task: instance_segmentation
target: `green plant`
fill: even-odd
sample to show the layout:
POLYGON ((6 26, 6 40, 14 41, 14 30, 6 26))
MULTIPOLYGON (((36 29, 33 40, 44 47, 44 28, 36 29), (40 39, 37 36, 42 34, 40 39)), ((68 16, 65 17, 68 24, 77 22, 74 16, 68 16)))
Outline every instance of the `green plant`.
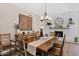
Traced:
POLYGON ((75 42, 79 42, 79 37, 75 37, 75 42))

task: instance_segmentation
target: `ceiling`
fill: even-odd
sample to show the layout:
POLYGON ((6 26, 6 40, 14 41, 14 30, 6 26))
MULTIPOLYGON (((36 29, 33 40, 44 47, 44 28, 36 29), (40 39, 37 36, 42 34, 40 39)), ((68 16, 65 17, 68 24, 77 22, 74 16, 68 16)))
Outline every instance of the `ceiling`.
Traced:
MULTIPOLYGON (((79 10, 79 4, 77 3, 71 4, 73 3, 68 4, 70 3, 46 3, 47 14, 50 16, 56 15, 62 13, 69 12, 67 11, 79 10)), ((12 3, 15 5, 26 10, 30 10, 29 11, 38 15, 41 16, 44 14, 45 10, 45 3, 12 3)))

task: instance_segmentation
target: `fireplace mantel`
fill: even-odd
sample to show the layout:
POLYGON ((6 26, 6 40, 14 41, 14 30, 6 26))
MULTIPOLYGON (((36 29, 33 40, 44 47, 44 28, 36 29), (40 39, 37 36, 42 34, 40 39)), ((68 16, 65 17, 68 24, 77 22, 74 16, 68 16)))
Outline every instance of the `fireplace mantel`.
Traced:
POLYGON ((50 29, 71 29, 68 27, 58 28, 54 28, 50 27, 50 29))

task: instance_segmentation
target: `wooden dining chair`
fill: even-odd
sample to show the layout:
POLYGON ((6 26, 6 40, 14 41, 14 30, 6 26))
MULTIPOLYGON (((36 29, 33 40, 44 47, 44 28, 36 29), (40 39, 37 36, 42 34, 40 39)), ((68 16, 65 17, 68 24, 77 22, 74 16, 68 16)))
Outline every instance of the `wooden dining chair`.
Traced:
POLYGON ((58 47, 54 46, 48 51, 48 55, 58 56, 62 56, 63 54, 63 50, 65 39, 66 35, 65 34, 62 42, 61 47, 58 47))
POLYGON ((15 45, 13 40, 11 40, 11 36, 10 33, 5 33, 7 34, 0 34, 0 49, 1 47, 0 51, 1 49, 1 54, 3 55, 7 54, 5 53, 3 52, 7 51, 7 53, 9 52, 10 54, 13 49, 14 47, 15 49, 15 45), (9 50, 9 51, 8 51, 8 50, 9 50))
POLYGON ((56 40, 53 46, 54 47, 61 48, 62 46, 62 41, 58 40, 56 40))
POLYGON ((36 40, 35 36, 31 35, 33 36, 28 36, 28 43, 32 42, 36 40))
POLYGON ((27 55, 25 42, 24 40, 17 40, 18 45, 17 43, 18 55, 21 56, 26 56, 27 55))

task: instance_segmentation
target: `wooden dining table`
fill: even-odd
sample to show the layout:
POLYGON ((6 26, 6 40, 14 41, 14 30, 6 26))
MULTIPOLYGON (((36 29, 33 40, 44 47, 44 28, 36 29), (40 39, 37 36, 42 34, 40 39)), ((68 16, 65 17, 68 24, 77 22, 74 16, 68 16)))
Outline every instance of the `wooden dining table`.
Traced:
POLYGON ((45 52, 48 52, 49 49, 52 48, 55 40, 54 38, 44 43, 37 47, 39 49, 45 52))
POLYGON ((43 40, 41 39, 40 39, 36 41, 34 41, 30 43, 28 43, 27 50, 30 54, 35 55, 36 55, 38 49, 42 51, 47 52, 52 46, 53 48, 54 41, 55 43, 55 38, 53 37, 48 37, 48 38, 43 40))

